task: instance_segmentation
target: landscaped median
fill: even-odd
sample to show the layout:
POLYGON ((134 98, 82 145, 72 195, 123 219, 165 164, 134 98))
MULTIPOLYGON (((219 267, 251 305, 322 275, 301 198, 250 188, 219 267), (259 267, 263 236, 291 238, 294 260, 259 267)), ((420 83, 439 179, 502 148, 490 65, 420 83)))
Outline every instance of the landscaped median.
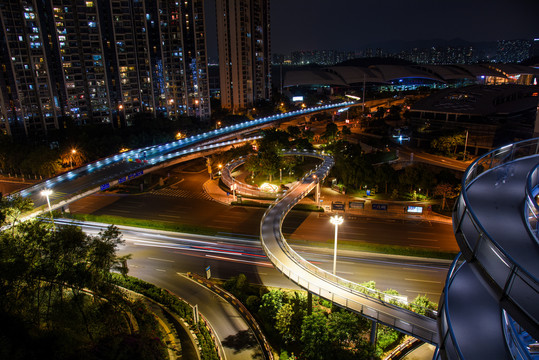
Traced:
POLYGON ((190 335, 197 345, 199 358, 203 360, 216 360, 223 359, 216 342, 216 338, 210 326, 203 316, 199 315, 201 320, 196 325, 193 318, 193 311, 191 305, 177 296, 166 290, 144 281, 130 276, 124 277, 116 273, 113 277, 113 282, 117 285, 137 293, 143 295, 156 302, 172 314, 174 318, 179 317, 179 324, 183 327, 188 329, 190 335))

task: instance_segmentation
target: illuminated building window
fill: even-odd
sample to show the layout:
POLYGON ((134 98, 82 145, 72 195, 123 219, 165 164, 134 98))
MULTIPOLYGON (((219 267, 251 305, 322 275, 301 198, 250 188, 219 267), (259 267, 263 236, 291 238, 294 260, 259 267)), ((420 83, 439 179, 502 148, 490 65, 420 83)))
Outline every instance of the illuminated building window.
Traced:
POLYGON ((93 7, 94 5, 93 1, 86 1, 86 7, 93 7))

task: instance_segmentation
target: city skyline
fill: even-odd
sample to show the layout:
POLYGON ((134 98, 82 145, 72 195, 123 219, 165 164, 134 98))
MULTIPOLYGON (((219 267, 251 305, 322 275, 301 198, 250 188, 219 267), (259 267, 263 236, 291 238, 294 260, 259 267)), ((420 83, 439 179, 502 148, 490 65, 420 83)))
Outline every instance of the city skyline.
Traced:
MULTIPOLYGON (((358 50, 370 47, 383 47, 383 43, 437 39, 450 40, 458 38, 471 42, 488 42, 500 40, 526 39, 531 40, 539 37, 539 24, 534 17, 539 12, 539 2, 531 0, 522 0, 509 3, 501 0, 495 0, 488 3, 470 2, 459 0, 452 3, 419 1, 405 4, 396 0, 388 0, 381 2, 359 3, 344 0, 328 3, 321 0, 298 0, 291 2, 275 0, 270 5, 272 24, 272 53, 288 54, 298 50, 358 50)), ((216 57, 215 12, 214 0, 205 0, 207 9, 208 45, 209 57, 216 57)))

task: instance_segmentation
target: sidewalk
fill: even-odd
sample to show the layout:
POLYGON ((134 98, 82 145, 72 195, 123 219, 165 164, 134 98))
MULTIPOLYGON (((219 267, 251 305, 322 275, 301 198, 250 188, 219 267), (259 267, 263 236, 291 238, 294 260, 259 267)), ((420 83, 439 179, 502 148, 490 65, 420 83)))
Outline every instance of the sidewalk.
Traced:
POLYGON ((225 205, 230 205, 231 201, 233 201, 233 196, 228 194, 219 187, 219 178, 216 179, 208 180, 203 184, 203 188, 206 193, 216 201, 225 205))
MULTIPOLYGON (((424 220, 450 224, 452 223, 452 217, 443 215, 427 210, 428 202, 412 201, 376 200, 369 198, 357 197, 341 194, 327 187, 322 187, 320 199, 322 200, 321 205, 331 205, 332 202, 341 202, 345 204, 345 211, 330 211, 325 213, 331 214, 334 213, 342 213, 351 216, 383 217, 396 219, 419 220, 424 220), (414 214, 406 213, 404 208, 409 205, 422 206, 424 210, 423 214, 414 214), (349 201, 364 202, 364 209, 348 209, 349 201), (372 203, 383 204, 387 204, 387 210, 372 210, 372 203)), ((223 204, 228 205, 234 200, 232 194, 227 196, 227 193, 219 187, 219 179, 205 181, 203 187, 206 193, 216 201, 223 204)), ((301 200, 300 203, 305 204, 316 205, 314 198, 312 195, 301 200)), ((249 198, 250 201, 257 201, 263 203, 271 203, 271 200, 258 200, 249 198)))

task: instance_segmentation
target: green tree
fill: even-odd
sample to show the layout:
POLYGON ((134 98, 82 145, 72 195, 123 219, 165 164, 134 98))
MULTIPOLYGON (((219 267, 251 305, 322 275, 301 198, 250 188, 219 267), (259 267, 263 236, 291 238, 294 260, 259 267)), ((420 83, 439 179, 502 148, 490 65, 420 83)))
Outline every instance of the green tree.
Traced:
POLYGON ((431 301, 430 300, 426 295, 417 295, 417 296, 410 304, 413 311, 420 314, 425 315, 428 310, 437 310, 439 305, 431 301))
POLYGON ((14 230, 22 214, 23 214, 33 209, 33 203, 31 200, 17 196, 11 196, 9 197, 2 197, 0 200, 0 214, 2 222, 2 226, 7 225, 12 225, 14 230))
POLYGON ((312 142, 314 138, 315 134, 311 129, 306 129, 308 130, 302 129, 302 136, 308 140, 310 142, 312 142))
POLYGON ((337 125, 333 122, 329 122, 326 126, 325 132, 321 135, 322 138, 327 140, 330 143, 336 139, 339 131, 337 125))
POLYGON ((347 357, 357 359, 366 359, 371 358, 374 354, 374 348, 366 341, 364 334, 370 329, 370 322, 366 319, 347 311, 332 312, 329 316, 328 323, 329 342, 331 341, 333 358, 343 359, 347 357))
POLYGON ((375 175, 376 183, 384 187, 384 193, 388 193, 388 184, 390 184, 394 179, 395 175, 395 171, 392 166, 386 163, 383 164, 378 166, 376 166, 374 174, 375 175))
POLYGON ((458 147, 464 145, 465 141, 465 135, 466 134, 462 133, 452 135, 442 136, 431 141, 431 147, 443 153, 448 155, 452 153, 455 155, 458 147))
POLYGON ((373 115, 375 119, 380 120, 384 117, 386 113, 386 109, 383 107, 378 107, 376 113, 373 115))
POLYGON ((296 165, 297 165, 298 161, 296 156, 284 156, 281 161, 281 164, 283 168, 284 169, 288 172, 289 176, 292 174, 292 171, 296 165))
POLYGON ((246 160, 244 164, 245 168, 251 173, 252 178, 254 178, 255 174, 259 171, 260 171, 260 166, 259 157, 256 155, 250 155, 246 160))
POLYGON ((110 279, 112 270, 116 270, 123 266, 123 259, 118 257, 116 254, 117 247, 125 243, 118 228, 112 225, 105 230, 99 232, 98 236, 88 236, 88 252, 87 256, 89 279, 89 288, 98 292, 110 293, 110 279))
POLYGON ((446 199, 449 198, 453 198, 457 196, 458 196, 459 192, 451 185, 446 183, 440 183, 435 187, 434 194, 442 197, 442 210, 445 210, 446 204, 446 199))
POLYGON ((301 129, 297 126, 292 125, 287 127, 287 131, 290 137, 295 139, 299 138, 302 134, 302 133, 301 129))
POLYGON ((267 174, 271 183, 273 174, 278 171, 281 166, 280 150, 277 142, 272 142, 270 143, 265 143, 261 144, 258 154, 258 163, 261 172, 267 174))
POLYGON ((304 317, 302 328, 301 341, 303 345, 303 356, 307 359, 320 360, 328 358, 328 356, 330 349, 330 342, 328 330, 328 319, 325 313, 318 311, 304 317))
POLYGON ((292 321, 294 313, 292 305, 287 303, 280 307, 276 314, 275 319, 275 328, 283 338, 285 342, 293 341, 295 340, 291 331, 292 321))
POLYGON ((349 137, 352 133, 349 127, 345 126, 343 126, 341 130, 341 133, 345 141, 346 139, 347 141, 348 135, 349 137))
POLYGON ((409 192, 412 193, 414 188, 417 188, 418 184, 421 180, 423 175, 422 166, 418 165, 419 164, 415 164, 406 167, 399 175, 399 180, 401 184, 409 186, 409 192))
POLYGON ((389 108, 388 119, 393 120, 401 120, 401 114, 400 116, 401 108, 402 107, 395 105, 393 105, 389 108))
POLYGON ((284 296, 284 292, 281 290, 271 290, 262 296, 259 311, 259 313, 266 323, 270 324, 270 328, 273 328, 275 324, 275 320, 278 310, 283 306, 284 296))

